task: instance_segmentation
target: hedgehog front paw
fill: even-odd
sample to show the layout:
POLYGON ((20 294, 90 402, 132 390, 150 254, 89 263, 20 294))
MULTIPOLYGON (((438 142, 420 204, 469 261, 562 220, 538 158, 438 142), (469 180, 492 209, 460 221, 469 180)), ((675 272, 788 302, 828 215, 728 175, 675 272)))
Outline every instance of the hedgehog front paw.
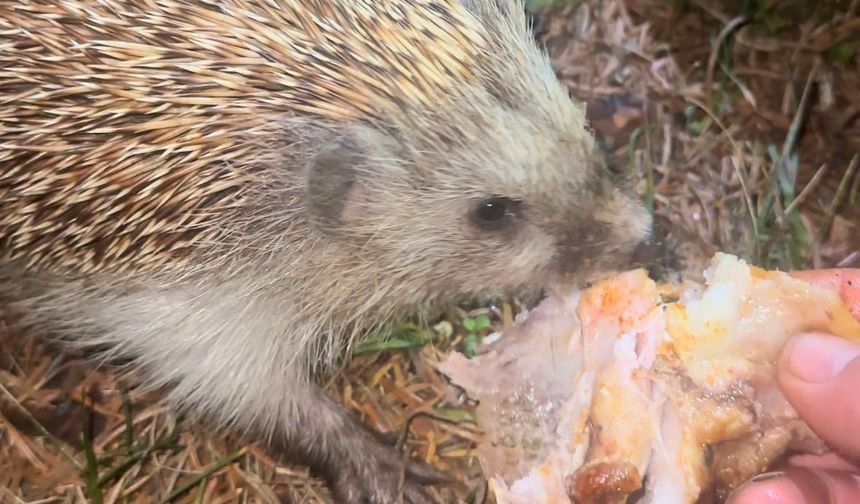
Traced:
POLYGON ((433 502, 424 489, 424 485, 449 483, 453 481, 451 477, 429 465, 418 461, 406 461, 405 469, 402 454, 394 447, 385 445, 368 436, 359 436, 365 439, 359 443, 353 443, 348 456, 332 461, 329 468, 329 484, 337 502, 344 504, 429 504, 433 502))

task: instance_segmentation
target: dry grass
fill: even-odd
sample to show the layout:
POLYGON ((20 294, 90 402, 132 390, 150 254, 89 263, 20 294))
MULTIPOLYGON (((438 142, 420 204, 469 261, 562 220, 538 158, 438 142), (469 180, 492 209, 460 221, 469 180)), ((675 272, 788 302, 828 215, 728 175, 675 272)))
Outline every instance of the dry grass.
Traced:
MULTIPOLYGON (((206 427, 179 419, 159 401, 157 395, 145 396, 125 388, 106 370, 95 370, 85 362, 6 330, 0 349, 0 408, 3 433, 2 458, 0 462, 0 502, 103 502, 328 502, 326 489, 303 469, 277 466, 264 452, 235 438, 211 437, 206 427)), ((329 385, 331 390, 348 407, 380 431, 398 434, 411 418, 408 445, 412 455, 457 474, 465 475, 463 485, 435 490, 440 502, 454 502, 471 487, 480 487, 480 471, 470 449, 478 434, 473 422, 455 424, 428 419, 415 413, 424 412, 451 419, 467 414, 436 407, 457 401, 431 366, 441 353, 427 346, 394 353, 368 353, 355 358, 347 372, 329 385)))
MULTIPOLYGON (((588 0, 566 4, 552 0, 553 7, 539 18, 537 30, 575 96, 587 102, 597 130, 606 143, 617 166, 628 171, 639 181, 638 188, 671 233, 666 240, 682 261, 677 269, 694 275, 715 250, 734 252, 767 266, 794 267, 860 266, 858 186, 860 182, 860 75, 858 2, 769 2, 759 1, 711 3, 706 1, 588 0)), ((154 397, 123 389, 111 373, 0 327, 0 502, 327 502, 325 488, 302 469, 277 465, 256 447, 233 438, 212 436, 204 426, 178 418, 154 397)), ((329 385, 334 395, 376 429, 400 434, 408 424, 407 451, 458 476, 462 483, 433 490, 439 502, 480 502, 485 488, 472 449, 479 435, 468 404, 452 392, 432 365, 451 349, 461 348, 467 333, 461 322, 467 313, 455 308, 436 329, 436 344, 359 355, 344 374, 329 385), (446 418, 447 422, 416 416, 417 411, 446 418)), ((498 308, 484 309, 497 329, 509 324, 516 307, 502 302, 498 308)))
MULTIPOLYGON (((858 219, 856 157, 860 149, 860 79, 856 37, 860 27, 857 2, 830 2, 814 8, 815 2, 773 2, 780 10, 770 10, 757 2, 725 2, 717 6, 701 1, 639 1, 581 2, 552 12, 539 29, 573 94, 591 104, 598 130, 607 137, 618 167, 627 167, 640 182, 640 189, 659 215, 667 220, 684 248, 684 258, 710 256, 716 249, 733 252, 770 267, 797 268, 860 264, 855 254, 860 242, 848 239, 858 219)), ((691 262, 694 271, 701 265, 691 262)))

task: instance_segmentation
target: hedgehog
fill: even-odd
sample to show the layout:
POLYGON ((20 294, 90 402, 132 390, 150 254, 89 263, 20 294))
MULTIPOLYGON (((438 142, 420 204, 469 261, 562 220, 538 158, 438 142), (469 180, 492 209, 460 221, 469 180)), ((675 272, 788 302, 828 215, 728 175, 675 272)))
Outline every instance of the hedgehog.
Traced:
POLYGON ((543 291, 626 265, 650 235, 651 218, 624 178, 607 165, 588 126, 584 107, 572 99, 532 36, 521 0, 66 0, 23 0, 0 3, 0 291, 3 311, 23 327, 49 334, 102 360, 119 359, 144 377, 142 387, 162 388, 175 408, 207 419, 215 427, 256 436, 275 450, 293 453, 326 478, 336 499, 345 503, 426 502, 425 484, 442 476, 427 465, 409 462, 322 391, 319 380, 338 371, 362 338, 412 313, 475 296, 543 291))

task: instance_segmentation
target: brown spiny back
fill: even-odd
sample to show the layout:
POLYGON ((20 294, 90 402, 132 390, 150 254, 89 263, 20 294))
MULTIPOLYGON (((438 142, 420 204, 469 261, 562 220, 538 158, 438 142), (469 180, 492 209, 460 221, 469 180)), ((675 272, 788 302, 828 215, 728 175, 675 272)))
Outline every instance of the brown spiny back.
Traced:
POLYGON ((243 204, 260 143, 265 143, 280 120, 305 116, 335 122, 384 120, 387 115, 412 108, 430 108, 476 78, 472 69, 486 40, 480 24, 456 0, 148 0, 24 0, 0 4, 0 259, 23 259, 28 267, 69 268, 78 272, 118 269, 141 271, 181 264, 201 243, 216 240, 220 230, 210 225, 212 215, 243 204))

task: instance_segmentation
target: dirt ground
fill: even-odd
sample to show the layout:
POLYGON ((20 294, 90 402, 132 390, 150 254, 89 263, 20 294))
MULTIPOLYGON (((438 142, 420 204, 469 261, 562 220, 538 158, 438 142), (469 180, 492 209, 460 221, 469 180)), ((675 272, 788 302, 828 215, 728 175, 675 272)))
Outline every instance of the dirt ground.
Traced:
MULTIPOLYGON (((860 267, 860 166, 860 1, 846 1, 562 0, 529 3, 535 11, 535 34, 546 46, 573 97, 586 102, 593 125, 617 167, 628 171, 657 217, 661 231, 654 273, 669 277, 699 274, 705 261, 717 250, 735 253, 763 266, 784 268, 860 267)), ((324 486, 303 468, 278 465, 255 446, 231 436, 216 436, 202 424, 174 414, 154 396, 135 391, 133 379, 121 383, 108 367, 97 368, 76 356, 10 330, 0 322, 0 503, 43 502, 206 502, 329 502, 324 486)), ((473 449, 481 433, 469 401, 451 389, 434 365, 448 353, 510 324, 520 304, 506 299, 451 308, 432 328, 401 328, 404 349, 367 351, 357 356, 343 375, 329 383, 330 391, 374 428, 399 435, 407 430, 406 449, 414 456, 458 477, 458 484, 431 489, 439 502, 491 502, 473 449), (420 332, 429 333, 434 342, 420 346, 420 332)))

